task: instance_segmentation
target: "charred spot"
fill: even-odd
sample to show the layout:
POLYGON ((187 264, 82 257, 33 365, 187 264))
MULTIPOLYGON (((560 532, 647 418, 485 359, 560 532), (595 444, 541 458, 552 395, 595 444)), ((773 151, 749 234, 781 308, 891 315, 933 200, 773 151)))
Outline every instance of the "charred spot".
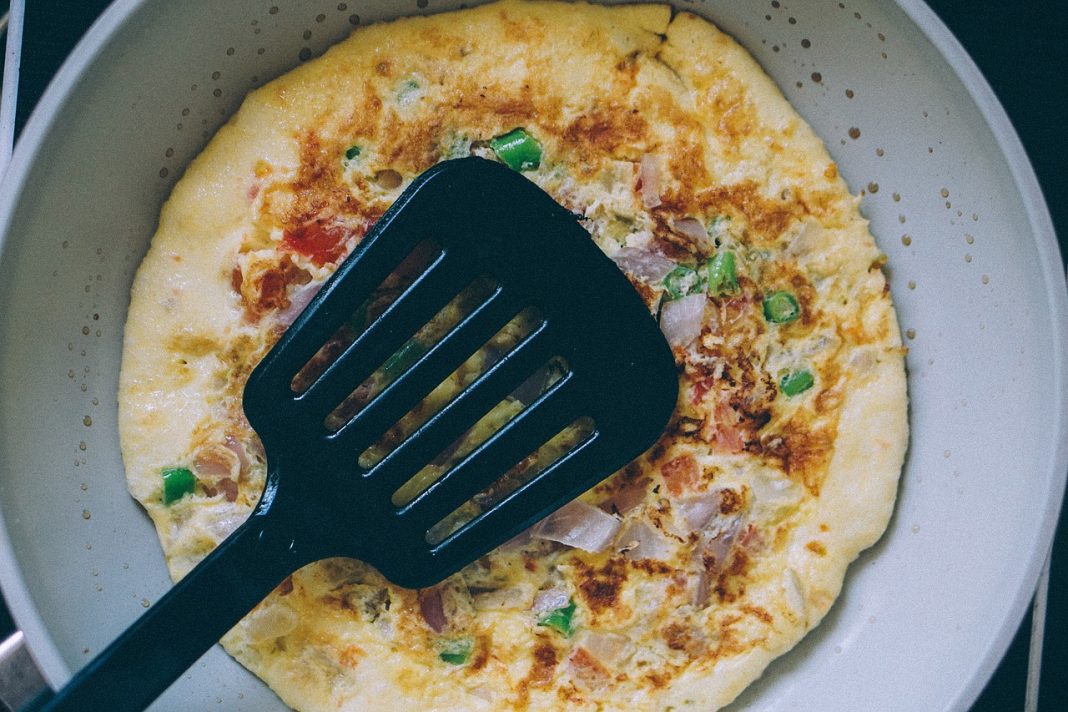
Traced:
POLYGON ((492 639, 490 634, 481 634, 477 636, 474 653, 466 669, 468 675, 478 672, 485 667, 489 659, 489 654, 492 644, 492 639))
POLYGON ((668 648, 681 651, 686 650, 688 644, 690 639, 690 632, 688 628, 674 621, 662 630, 662 635, 668 648))
POLYGON ((674 568, 661 561, 650 559, 638 559, 630 562, 632 568, 639 571, 652 575, 661 576, 667 576, 673 574, 674 568))
POLYGON ((744 505, 744 499, 741 493, 729 488, 724 488, 719 491, 720 513, 727 515, 733 514, 742 510, 744 505))
POLYGON ((762 195, 759 187, 755 182, 747 181, 730 186, 722 186, 702 192, 697 197, 697 201, 709 210, 718 214, 739 214, 744 217, 750 229, 763 239, 765 243, 774 242, 794 220, 807 214, 807 208, 791 194, 787 200, 772 200, 762 195))
POLYGON ((627 111, 625 107, 613 105, 604 107, 595 107, 581 115, 564 128, 562 138, 567 144, 580 146, 583 152, 593 155, 613 154, 623 148, 630 148, 641 143, 647 130, 647 122, 641 115, 627 111))
POLYGON ((534 648, 532 666, 524 682, 530 685, 544 685, 550 682, 558 662, 557 652, 551 643, 542 640, 534 648))
POLYGON ((595 614, 612 608, 616 606, 623 585, 627 579, 626 560, 619 557, 612 557, 599 570, 580 564, 576 566, 578 577, 578 587, 588 608, 595 614))

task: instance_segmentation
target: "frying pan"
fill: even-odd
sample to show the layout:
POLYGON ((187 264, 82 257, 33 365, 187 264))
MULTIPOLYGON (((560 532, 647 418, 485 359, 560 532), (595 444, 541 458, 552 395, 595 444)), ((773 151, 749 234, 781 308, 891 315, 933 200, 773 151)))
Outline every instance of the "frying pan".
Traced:
MULTIPOLYGON (((1068 467, 1068 300, 1051 224, 1033 173, 1001 108, 965 53, 931 12, 919 2, 732 3, 725 1, 681 4, 714 20, 750 50, 829 146, 889 260, 890 283, 907 343, 912 437, 895 514, 885 538, 852 565, 841 597, 824 623, 744 694, 734 709, 964 709, 975 699, 1015 632, 1051 541, 1068 467)), ((116 429, 117 373, 130 284, 172 184, 249 90, 322 51, 357 25, 399 15, 456 8, 459 1, 270 0, 263 2, 120 0, 99 19, 61 69, 23 132, 0 194, 0 559, 0 584, 42 670, 53 686, 61 684, 170 586, 152 525, 126 493, 116 429)), ((281 710, 283 706, 260 682, 215 648, 161 698, 153 709, 281 710)))

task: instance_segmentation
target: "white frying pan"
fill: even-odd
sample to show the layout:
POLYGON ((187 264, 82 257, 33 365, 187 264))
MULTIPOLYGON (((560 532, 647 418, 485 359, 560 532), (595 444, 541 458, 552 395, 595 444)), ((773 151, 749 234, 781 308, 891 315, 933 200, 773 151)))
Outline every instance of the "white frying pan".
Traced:
MULTIPOLYGON (((713 19, 754 54, 825 141, 853 190, 866 192, 861 205, 890 264, 891 283, 909 351, 912 439, 895 516, 884 539, 851 567, 843 595, 821 627, 769 670, 734 709, 964 709, 975 699, 1018 625, 1050 543, 1068 468, 1068 299, 1050 219, 1020 144, 996 100, 962 49, 928 9, 915 0, 742 4, 725 0, 682 4, 713 19)), ((0 196, 0 584, 46 678, 59 686, 166 590, 170 582, 150 523, 126 492, 116 430, 116 388, 123 326, 132 274, 149 244, 160 206, 184 167, 249 90, 321 51, 357 25, 402 14, 457 8, 456 0, 243 2, 119 0, 92 28, 57 75, 20 139, 0 196)), ((153 709, 284 710, 265 687, 216 648, 162 697, 153 709)))

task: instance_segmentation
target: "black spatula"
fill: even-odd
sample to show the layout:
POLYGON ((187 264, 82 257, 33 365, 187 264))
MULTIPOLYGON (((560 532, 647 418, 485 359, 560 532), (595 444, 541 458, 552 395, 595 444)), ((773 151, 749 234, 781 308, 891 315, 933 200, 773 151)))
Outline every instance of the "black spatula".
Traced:
POLYGON ((265 490, 252 516, 45 705, 47 710, 142 710, 292 571, 329 555, 354 557, 372 564, 394 583, 410 588, 431 586, 504 542, 600 481, 651 445, 665 427, 677 398, 677 378, 672 355, 643 301, 572 216, 529 181, 498 163, 472 158, 440 163, 418 178, 379 221, 250 376, 244 391, 245 414, 266 447, 268 466, 265 490), (482 359, 484 370, 448 404, 416 425, 390 452, 364 457, 388 430, 519 315, 526 323, 509 350, 482 359), (355 314, 363 314, 380 285, 416 253, 422 263, 400 295, 356 334, 337 341, 355 314), (520 393, 530 403, 476 445, 455 448, 488 411, 520 393), (560 432, 572 434, 536 474, 501 487, 501 476, 560 432), (412 350, 413 338, 471 284, 482 286, 430 345, 412 350), (548 363, 555 374, 533 389, 528 385, 548 363), (328 342, 339 352, 322 358, 328 342), (353 393, 363 393, 353 416, 353 393), (585 429, 568 427, 581 420, 585 429))

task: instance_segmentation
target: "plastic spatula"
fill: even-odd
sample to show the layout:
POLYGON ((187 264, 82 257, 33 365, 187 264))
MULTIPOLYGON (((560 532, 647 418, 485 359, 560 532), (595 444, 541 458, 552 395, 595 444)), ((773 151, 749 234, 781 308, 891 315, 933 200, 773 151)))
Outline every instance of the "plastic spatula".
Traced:
POLYGON ((473 157, 439 163, 415 180, 376 224, 252 373, 244 390, 244 413, 264 444, 268 465, 265 491, 250 518, 77 675, 44 708, 50 710, 140 710, 150 703, 277 585, 302 565, 333 555, 362 559, 404 588, 431 586, 537 522, 628 462, 652 444, 666 426, 678 396, 674 359, 649 310, 620 271, 600 251, 574 217, 528 180, 500 164, 473 157), (518 343, 380 460, 362 468, 360 455, 521 311, 533 307, 538 316, 518 343), (467 285, 477 278, 490 285, 478 303, 346 422, 328 428, 327 417, 467 285), (398 505, 397 490, 552 358, 563 372, 529 404, 426 487, 398 505), (424 266, 407 288, 303 389, 294 389, 295 378, 409 254, 426 244, 424 266), (498 481, 504 473, 581 417, 594 425, 562 455, 469 520, 436 537, 427 535, 439 523, 498 481))

